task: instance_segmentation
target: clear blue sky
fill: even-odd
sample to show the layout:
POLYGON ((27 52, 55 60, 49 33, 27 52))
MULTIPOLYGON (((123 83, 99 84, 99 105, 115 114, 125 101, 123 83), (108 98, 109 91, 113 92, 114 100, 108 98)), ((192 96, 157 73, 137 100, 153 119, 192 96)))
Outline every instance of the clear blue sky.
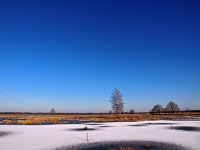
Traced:
POLYGON ((109 101, 111 95, 112 89, 116 87, 121 90, 125 104, 125 112, 133 108, 137 111, 149 111, 153 105, 158 103, 164 106, 171 100, 175 101, 182 108, 200 109, 200 2, 196 0, 127 0, 123 1, 113 0, 2 0, 0 3, 0 111, 13 111, 48 112, 52 106, 59 112, 107 112, 111 109, 109 101))

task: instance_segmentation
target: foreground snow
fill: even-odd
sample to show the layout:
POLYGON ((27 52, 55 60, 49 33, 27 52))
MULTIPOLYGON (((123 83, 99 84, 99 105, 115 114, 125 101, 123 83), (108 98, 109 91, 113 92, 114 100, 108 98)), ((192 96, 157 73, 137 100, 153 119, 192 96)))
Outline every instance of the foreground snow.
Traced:
POLYGON ((170 124, 160 125, 136 126, 129 126, 144 123, 178 123, 171 126, 175 126, 191 126, 200 127, 200 121, 147 121, 143 122, 121 122, 103 123, 98 125, 94 124, 89 125, 79 124, 52 125, 50 125, 0 125, 0 131, 7 131, 12 133, 5 136, 0 136, 0 150, 44 150, 53 149, 58 147, 63 146, 81 143, 96 142, 102 141, 129 140, 146 140, 166 142, 177 144, 179 144, 198 150, 200 149, 200 132, 196 131, 192 131, 172 130, 170 124), (76 131, 72 129, 81 129, 85 127, 86 125, 89 129, 93 128, 98 130, 80 131, 76 131), (89 141, 88 142, 86 136, 88 132, 89 141))

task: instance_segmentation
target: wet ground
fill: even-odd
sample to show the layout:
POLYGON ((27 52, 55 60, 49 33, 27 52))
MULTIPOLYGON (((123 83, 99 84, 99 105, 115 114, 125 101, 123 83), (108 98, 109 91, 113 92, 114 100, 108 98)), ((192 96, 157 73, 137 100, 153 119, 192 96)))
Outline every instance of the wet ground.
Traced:
POLYGON ((200 132, 200 127, 188 126, 171 126, 173 127, 170 127, 170 129, 175 130, 190 131, 197 132, 200 132))
POLYGON ((81 128, 76 128, 68 129, 71 131, 90 131, 99 130, 96 128, 91 128, 86 126, 81 128))
POLYGON ((105 142, 93 143, 83 144, 75 145, 67 147, 62 147, 54 149, 55 150, 188 150, 189 148, 174 144, 161 142, 151 141, 119 141, 113 142, 114 141, 110 142, 105 142))
POLYGON ((143 123, 139 124, 127 125, 130 126, 143 126, 156 125, 173 125, 177 123, 153 123, 149 122, 151 123, 143 123))
POLYGON ((12 134, 12 132, 4 131, 0 131, 0 137, 7 136, 11 134, 12 134))

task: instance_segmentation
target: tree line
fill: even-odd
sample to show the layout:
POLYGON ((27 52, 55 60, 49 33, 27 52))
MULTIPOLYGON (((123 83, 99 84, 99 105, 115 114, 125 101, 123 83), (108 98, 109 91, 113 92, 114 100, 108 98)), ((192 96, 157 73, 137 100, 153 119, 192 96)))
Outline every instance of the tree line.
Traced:
POLYGON ((161 114, 159 113, 165 112, 172 113, 172 114, 177 111, 181 111, 180 110, 179 106, 175 103, 176 102, 170 101, 165 108, 161 105, 159 104, 155 104, 157 105, 153 106, 152 110, 149 112, 154 113, 156 113, 161 114))
MULTIPOLYGON (((111 94, 111 99, 109 100, 111 104, 112 111, 109 111, 109 113, 113 113, 118 114, 124 113, 124 104, 122 96, 121 91, 116 88, 114 88, 111 94)), ((168 112, 169 114, 169 112, 173 114, 176 111, 180 111, 179 106, 175 103, 176 102, 170 101, 165 108, 162 105, 158 104, 154 105, 152 109, 151 108, 150 113, 155 114, 159 114, 163 112, 168 112)), ((51 114, 55 114, 56 112, 54 108, 51 108, 50 112, 51 114)), ((132 114, 135 113, 134 109, 131 109, 128 113, 132 114)))
MULTIPOLYGON (((124 112, 123 109, 124 109, 124 105, 121 92, 119 91, 121 90, 119 90, 115 88, 115 90, 114 88, 111 94, 111 99, 109 100, 111 103, 112 111, 108 112, 110 113, 114 113, 119 114, 124 112)), ((163 112, 168 112, 173 114, 176 111, 180 111, 179 107, 175 102, 171 101, 170 101, 165 108, 159 104, 154 105, 153 108, 149 111, 154 114, 155 113, 161 114, 159 113, 163 112)), ((134 109, 132 109, 128 112, 130 113, 134 113, 135 112, 134 109)))

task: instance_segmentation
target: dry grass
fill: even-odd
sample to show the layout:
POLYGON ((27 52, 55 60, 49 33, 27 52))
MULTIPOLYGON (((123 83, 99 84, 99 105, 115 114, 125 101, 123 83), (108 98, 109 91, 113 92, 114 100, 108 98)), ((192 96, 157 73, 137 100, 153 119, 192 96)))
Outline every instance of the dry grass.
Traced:
POLYGON ((123 121, 136 121, 153 120, 157 120, 164 119, 169 120, 184 119, 188 119, 188 116, 192 117, 194 115, 200 116, 200 112, 194 113, 190 113, 186 112, 188 113, 178 113, 171 115, 173 114, 160 114, 158 115, 146 113, 134 114, 72 114, 53 114, 55 115, 47 114, 27 114, 21 113, 13 114, 15 113, 7 114, 3 114, 5 113, 0 114, 0 124, 22 124, 26 125, 37 124, 59 124, 61 121, 66 120, 75 120, 94 121, 104 122, 123 121))

